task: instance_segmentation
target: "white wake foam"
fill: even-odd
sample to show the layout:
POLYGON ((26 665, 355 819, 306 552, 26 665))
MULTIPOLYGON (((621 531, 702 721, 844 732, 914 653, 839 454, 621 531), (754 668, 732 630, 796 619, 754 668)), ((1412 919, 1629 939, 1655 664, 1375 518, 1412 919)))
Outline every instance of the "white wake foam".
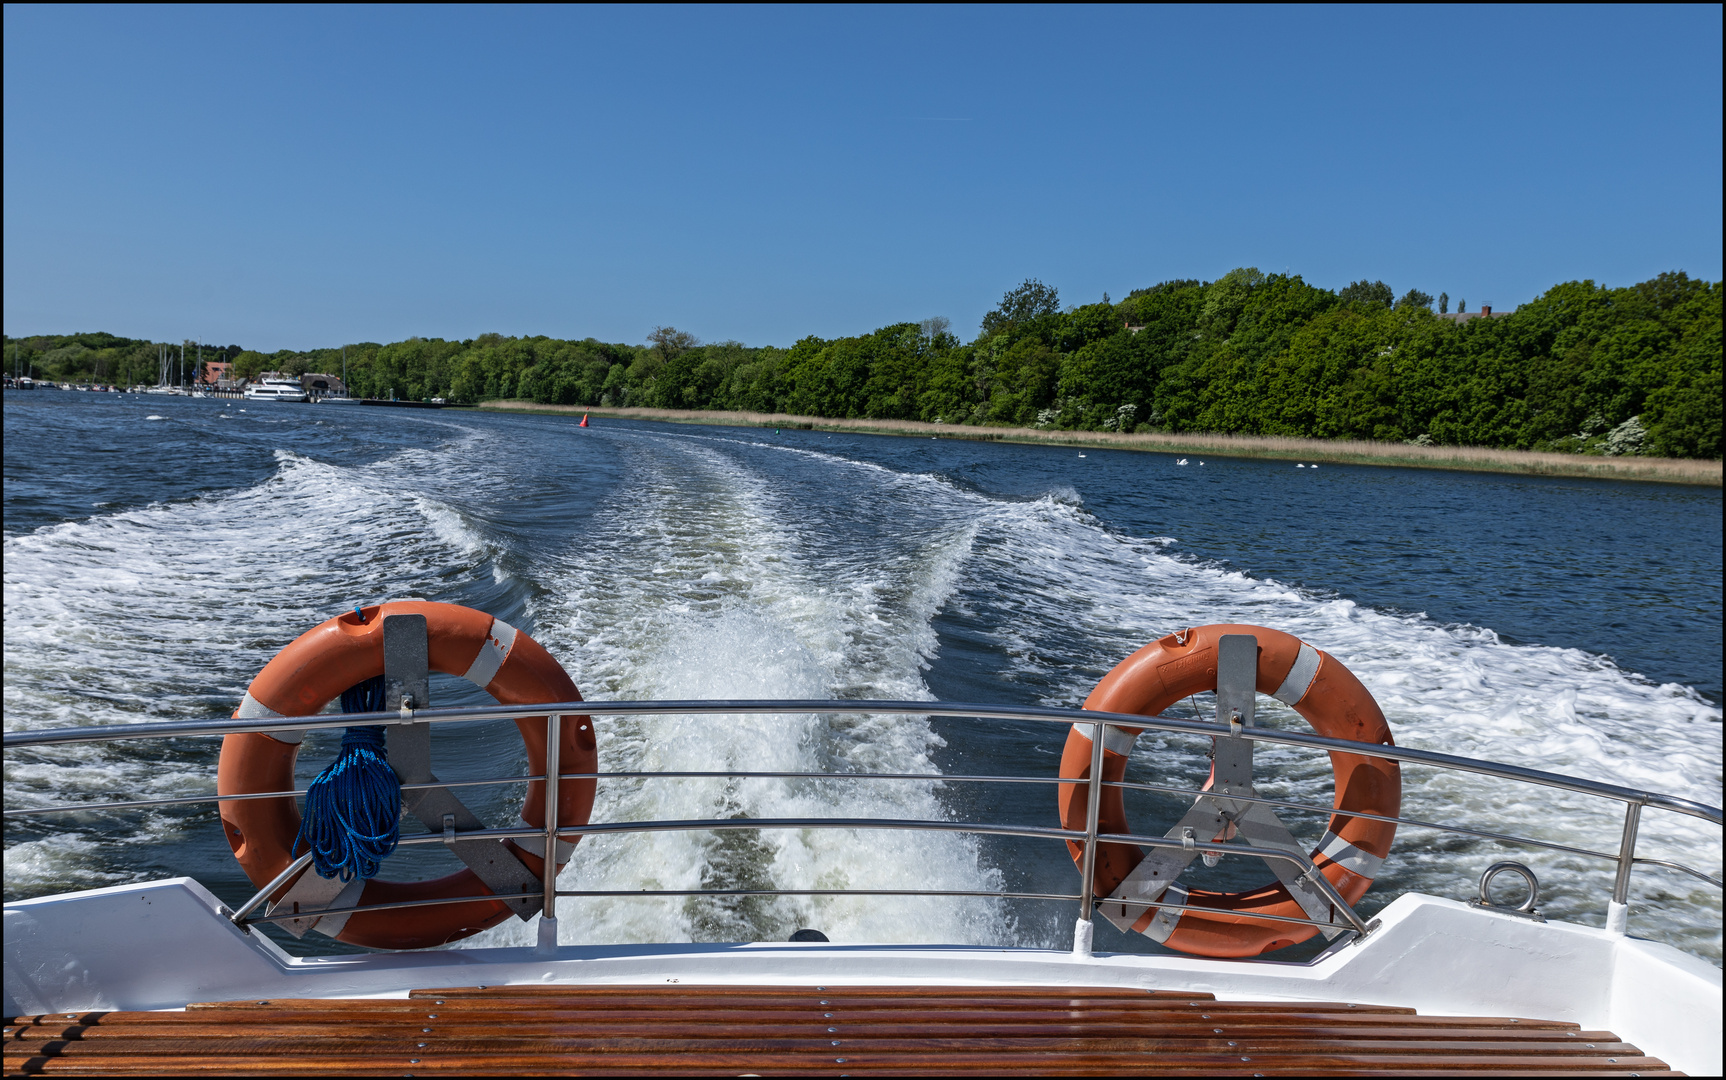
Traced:
MULTIPOLYGON (((1580 650, 1503 643, 1491 630, 1380 611, 1175 556, 1167 538, 1126 537, 1099 524, 1069 489, 1026 502, 992 498, 943 479, 743 437, 610 433, 628 476, 563 552, 523 552, 532 633, 567 665, 589 697, 926 697, 941 619, 958 620, 992 647, 1003 696, 1076 706, 1109 667, 1147 641, 1184 626, 1239 621, 1281 628, 1331 652, 1358 674, 1383 706, 1399 743, 1641 786, 1718 804, 1722 773, 1721 712, 1685 686, 1657 685, 1580 650)), ((281 644, 349 603, 418 592, 446 566, 476 566, 509 541, 507 514, 496 512, 501 540, 475 523, 476 489, 507 499, 510 462, 499 434, 453 425, 453 447, 404 451, 365 468, 328 465, 284 452, 271 480, 242 491, 110 514, 5 538, 5 708, 7 728, 226 715, 251 676, 281 644)), ((595 820, 831 816, 943 819, 952 815, 934 761, 943 744, 927 723, 897 717, 601 718, 602 770, 886 771, 930 776, 928 783, 809 780, 605 781, 595 820)), ((564 889, 1000 888, 1005 876, 966 835, 811 829, 589 837, 561 878, 564 889)), ((568 899, 559 905, 565 941, 759 940, 813 925, 837 940, 1046 943, 1047 930, 1016 926, 1006 905, 984 901, 713 897, 684 900, 568 899)), ((1408 767, 1403 812, 1612 852, 1620 826, 1616 803, 1408 767)), ((68 748, 8 758, 7 805, 206 792, 214 785, 208 748, 68 748)), ((1552 915, 1599 923, 1611 864, 1535 850, 1509 849, 1404 828, 1373 898, 1412 889, 1466 898, 1485 864, 1511 856, 1538 870, 1552 915)), ((7 848, 8 883, 35 892, 100 885, 145 872, 103 854, 114 842, 180 842, 184 819, 162 813, 91 825, 7 848)), ((1719 891, 1655 869, 1637 870, 1631 929, 1719 960, 1719 891)), ((1641 852, 1721 872, 1720 831, 1674 814, 1648 812, 1641 852)), ((1259 753, 1263 792, 1328 805, 1331 774, 1323 757, 1272 748, 1259 753)), ((1143 737, 1132 775, 1161 782, 1202 782, 1205 746, 1143 737)), ((529 928, 512 921, 471 943, 522 943, 529 928)), ((1290 711, 1261 699, 1266 722, 1299 723, 1290 711)), ((1321 818, 1290 818, 1312 840, 1321 818)), ((1029 846, 1009 857, 1066 859, 1029 846)))
MULTIPOLYGON (((350 606, 419 591, 435 569, 484 557, 484 541, 450 505, 382 481, 399 462, 359 469, 340 467, 279 450, 273 477, 248 489, 102 515, 4 538, 4 697, 6 730, 228 716, 251 678, 284 642, 350 606)), ((7 756, 7 807, 189 795, 213 790, 211 743, 180 746, 77 744, 7 756)), ((98 834, 73 830, 8 846, 4 861, 9 887, 32 891, 100 886, 132 874, 87 848, 98 834)), ((149 811, 101 823, 102 843, 180 843, 183 817, 149 811)))
MULTIPOLYGON (((832 453, 727 436, 689 439, 820 462, 845 484, 896 501, 901 513, 934 531, 964 524, 967 554, 954 564, 949 608, 995 640, 1007 658, 998 678, 1020 683, 1046 704, 1077 706, 1107 669, 1149 640, 1186 626, 1232 622, 1278 627, 1331 652, 1361 678, 1383 707, 1398 743, 1664 792, 1712 805, 1719 804, 1722 775, 1721 711, 1687 686, 1654 683, 1580 649, 1504 643, 1490 628, 1439 624, 1421 615, 1381 611, 1172 555, 1169 538, 1128 537, 1102 526, 1069 488, 1027 502, 988 497, 932 475, 901 473, 832 453)), ((1403 814, 1612 853, 1616 851, 1624 808, 1614 801, 1413 766, 1405 768, 1403 814)), ((1525 862, 1539 872, 1550 915, 1600 925, 1614 864, 1525 846, 1508 847, 1405 827, 1369 905, 1410 889, 1459 898, 1472 897, 1479 872, 1502 857, 1525 862)), ((1714 886, 1656 868, 1639 868, 1634 882, 1632 930, 1720 961, 1721 898, 1714 886)), ((1639 856, 1674 859, 1719 877, 1722 863, 1720 830, 1696 819, 1660 810, 1644 813, 1639 856)), ((1333 779, 1323 756, 1269 748, 1259 751, 1261 790, 1271 796, 1329 806, 1333 779)), ((1145 737, 1134 757, 1134 776, 1160 783, 1202 783, 1207 765, 1201 744, 1145 737)), ((1261 698, 1261 722, 1305 726, 1290 709, 1261 698)), ((1316 842, 1324 816, 1291 814, 1289 819, 1316 842)), ((1189 703, 1208 716, 1208 700, 1189 703)))
MULTIPOLYGON (((589 695, 634 698, 928 698, 921 673, 936 644, 930 624, 970 546, 969 526, 907 532, 850 553, 809 519, 809 507, 788 505, 763 480, 726 455, 684 441, 648 459, 600 517, 614 524, 574 546, 536 613, 539 638, 571 662, 589 695)), ((682 832, 587 838, 562 876, 561 887, 587 889, 1000 889, 1000 874, 981 864, 975 841, 958 834, 809 829, 682 832)), ((998 903, 820 897, 681 900, 565 899, 558 910, 566 941, 781 940, 800 925, 821 928, 837 941, 1008 942, 1014 930, 998 903)), ((863 716, 599 718, 599 749, 604 770, 870 771, 936 775, 929 754, 941 744, 925 721, 863 716)), ((604 781, 594 815, 598 821, 853 816, 939 820, 947 817, 934 782, 769 779, 604 781)), ((507 923, 473 943, 523 942, 527 927, 507 923)))
MULTIPOLYGON (((1419 615, 1388 613, 1174 557, 1159 543, 1117 536, 1060 498, 997 505, 978 538, 973 590, 961 589, 962 602, 975 607, 1016 662, 1009 676, 1032 682, 1048 704, 1078 704, 1106 668, 1149 640, 1185 626, 1247 622, 1285 630, 1332 653, 1360 677, 1384 709, 1397 743, 1644 788, 1718 805, 1721 773, 1721 711, 1686 686, 1653 684, 1604 658, 1573 649, 1507 644, 1488 628, 1442 625, 1419 615)), ((1615 853, 1622 822, 1623 804, 1545 788, 1406 766, 1403 814, 1615 853)), ((1380 897, 1411 889, 1459 898, 1472 896, 1479 872, 1502 857, 1523 861, 1539 872, 1552 915, 1600 925, 1613 864, 1525 847, 1508 848, 1405 828, 1377 889, 1380 897)), ((1720 893, 1704 883, 1656 869, 1640 869, 1635 882, 1633 930, 1720 958, 1720 893)), ((1720 830, 1691 817, 1652 811, 1645 814, 1639 855, 1678 860, 1718 876, 1721 865, 1720 830)), ((1320 756, 1270 748, 1259 752, 1261 791, 1271 796, 1328 805, 1332 788, 1329 766, 1320 756)), ((1147 737, 1135 753, 1135 772, 1161 784, 1204 779, 1204 746, 1147 737)), ((1304 725, 1287 707, 1261 697, 1261 714, 1271 723, 1304 725)))

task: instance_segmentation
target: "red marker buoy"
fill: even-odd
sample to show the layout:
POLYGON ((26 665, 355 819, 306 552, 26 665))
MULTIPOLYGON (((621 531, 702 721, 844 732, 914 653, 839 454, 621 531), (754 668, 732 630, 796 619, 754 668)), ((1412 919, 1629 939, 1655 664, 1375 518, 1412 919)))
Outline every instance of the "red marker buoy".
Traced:
POLYGON ((588 414, 584 413, 583 417, 578 426, 585 427, 589 426, 588 421, 588 414))

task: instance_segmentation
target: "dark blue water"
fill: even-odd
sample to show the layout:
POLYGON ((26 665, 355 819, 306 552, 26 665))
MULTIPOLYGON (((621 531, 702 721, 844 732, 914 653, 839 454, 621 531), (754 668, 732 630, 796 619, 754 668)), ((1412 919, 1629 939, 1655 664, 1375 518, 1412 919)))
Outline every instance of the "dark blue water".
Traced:
MULTIPOLYGON (((1441 623, 1492 627, 1505 641, 1574 647, 1598 654, 1650 680, 1689 685, 1716 704, 1722 701, 1722 498, 1720 488, 1341 465, 1298 471, 1285 462, 1190 457, 1186 473, 1170 473, 1175 455, 1068 449, 784 430, 755 437, 837 453, 894 469, 938 474, 998 497, 1035 498, 1066 485, 1100 523, 1132 536, 1171 536, 1180 555, 1388 610, 1422 613, 1441 623)), ((403 449, 437 443, 449 422, 486 425, 528 441, 510 467, 511 500, 528 499, 531 513, 510 515, 512 529, 556 532, 579 524, 620 473, 584 461, 578 496, 556 459, 530 449, 535 440, 561 437, 564 418, 455 412, 308 409, 236 431, 212 417, 265 411, 270 405, 57 392, 11 393, 6 398, 4 527, 8 535, 106 512, 249 486, 275 473, 277 447, 360 467, 403 449), (141 416, 171 413, 159 428, 139 428, 141 416)), ((606 426, 663 433, 668 426, 606 420, 606 426)), ((742 438, 737 429, 701 428, 720 437, 742 438)))
MULTIPOLYGON (((410 595, 482 607, 523 627, 555 652, 590 696, 877 696, 1077 704, 1102 672, 1146 640, 1184 625, 1240 620, 1288 629, 1342 657, 1382 702, 1400 741, 1659 788, 1719 803, 1722 503, 1719 489, 1226 459, 954 441, 598 420, 581 430, 571 417, 208 401, 35 391, 5 397, 6 711, 7 727, 226 714, 256 668, 293 635, 353 603, 410 595)), ((769 768, 1051 774, 1066 733, 1034 725, 808 720, 794 730, 668 721, 601 724, 602 768, 769 768)), ((786 840, 765 834, 748 841, 660 837, 630 845, 585 842, 564 887, 675 887, 840 874, 858 886, 915 870, 961 888, 1073 889, 1075 875, 1063 852, 955 837, 786 840)), ((1023 902, 970 910, 660 902, 581 907, 569 924, 589 940, 743 940, 818 922, 838 937, 1055 943, 1070 934, 1070 914, 1023 902)), ((232 900, 246 893, 207 810, 7 824, 8 898, 190 871, 232 900)), ((823 804, 870 816, 971 816, 1052 824, 1049 792, 956 784, 799 786, 747 781, 692 790, 655 783, 601 791, 601 816, 783 815, 823 804)), ((190 740, 164 769, 142 747, 7 756, 7 806, 209 790, 214 747, 190 740)), ((1648 883, 1639 929, 1717 958, 1719 894, 1664 880, 1648 883)), ((1390 865, 1366 908, 1408 887, 1457 896, 1496 850, 1456 849, 1454 859, 1426 858, 1406 830, 1411 855, 1390 865)), ((1415 783, 1404 809, 1439 817, 1497 814, 1505 795, 1487 784, 1415 783)), ((1598 922, 1600 873, 1536 859, 1563 916, 1598 922)), ((1563 803, 1520 825, 1612 847, 1613 812, 1563 803)), ((444 749, 497 776, 520 766, 514 735, 447 731, 444 749)), ((1264 790, 1327 802, 1327 767, 1270 753, 1264 790)), ((1135 777, 1203 779, 1202 748, 1141 743, 1135 777)), ((1719 837, 1681 822, 1651 825, 1653 838, 1719 872, 1719 837)), ((1144 829, 1181 807, 1150 797, 1134 805, 1144 829)), ((312 738, 301 761, 307 779, 334 748, 312 738)), ((507 819, 513 794, 498 790, 474 806, 507 819)), ((1224 864, 1215 880, 1242 885, 1263 870, 1224 864)), ((475 698, 453 680, 435 690, 447 704, 475 698)), ((1103 948, 1148 948, 1105 929, 1103 948)))

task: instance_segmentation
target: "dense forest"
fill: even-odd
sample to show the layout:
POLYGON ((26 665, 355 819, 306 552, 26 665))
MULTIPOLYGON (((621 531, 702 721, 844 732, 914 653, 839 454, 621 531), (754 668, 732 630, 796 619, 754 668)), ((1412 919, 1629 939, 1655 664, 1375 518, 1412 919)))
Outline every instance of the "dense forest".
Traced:
MULTIPOLYGON (((464 342, 429 339, 345 346, 346 371, 355 396, 441 397, 460 402, 516 398, 546 403, 753 411, 1112 431, 1222 432, 1684 457, 1720 458, 1722 411, 1722 286, 1673 272, 1621 289, 1586 281, 1561 284, 1513 312, 1464 319, 1415 289, 1398 299, 1385 283, 1363 280, 1335 293, 1287 276, 1240 268, 1213 282, 1180 279, 1133 291, 1125 299, 1062 307, 1056 290, 1032 280, 1008 292, 971 342, 960 341, 944 319, 901 323, 855 337, 802 339, 789 348, 700 343, 689 334, 662 326, 639 345, 486 334, 464 342)), ((67 381, 156 382, 158 344, 103 334, 5 338, 9 369, 67 381)), ((269 370, 343 372, 343 348, 271 353, 204 345, 205 359, 230 358, 241 375, 269 370)))

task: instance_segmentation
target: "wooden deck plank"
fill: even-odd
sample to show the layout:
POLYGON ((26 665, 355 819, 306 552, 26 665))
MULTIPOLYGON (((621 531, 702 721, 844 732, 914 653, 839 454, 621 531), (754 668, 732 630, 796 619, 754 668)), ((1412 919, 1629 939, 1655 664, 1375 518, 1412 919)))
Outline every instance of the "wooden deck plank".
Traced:
POLYGON ((337 1038, 363 1018, 365 1030, 381 1034, 400 1031, 440 1038, 486 1038, 516 1039, 623 1037, 637 1031, 644 1037, 706 1038, 761 1037, 787 1037, 838 1030, 854 1038, 877 1037, 1042 1037, 1078 1035, 1135 1038, 1247 1038, 1262 1039, 1321 1038, 1339 1040, 1416 1038, 1433 1041, 1520 1041, 1573 1046, 1617 1041, 1610 1033, 1539 1028, 1439 1027, 1410 1024, 1265 1024, 1196 1019, 1175 1024, 1148 1024, 1032 1017, 982 1021, 925 1018, 918 1021, 860 1022, 842 1016, 814 1017, 792 1022, 743 1017, 689 1017, 606 1023, 567 1017, 547 1024, 500 1016, 479 1024, 462 1017, 440 1019, 387 1016, 337 1018, 324 1015, 312 1023, 288 1017, 260 1018, 252 1024, 207 1024, 178 1018, 186 1014, 156 1013, 124 1023, 45 1023, 9 1027, 9 1038, 104 1039, 138 1037, 244 1038, 260 1032, 287 1032, 299 1037, 337 1038))
POLYGON ((852 1037, 1039 1037, 1085 1035, 1100 1037, 1157 1038, 1249 1037, 1259 1039, 1324 1038, 1334 1039, 1417 1038, 1438 1041, 1520 1040, 1576 1044, 1614 1040, 1609 1033, 1584 1033, 1532 1027, 1522 1028, 1363 1024, 1235 1023, 1219 1020, 1162 1024, 1039 1017, 992 1018, 986 1021, 927 1018, 918 1021, 862 1022, 840 1016, 771 1023, 748 1017, 663 1018, 653 1021, 607 1022, 566 1018, 553 1023, 523 1022, 521 1018, 493 1017, 482 1023, 466 1018, 437 1019, 358 1015, 339 1019, 327 1016, 313 1022, 278 1015, 250 1024, 209 1024, 168 1020, 114 1024, 25 1024, 11 1030, 37 1038, 48 1032, 62 1038, 113 1038, 145 1036, 220 1038, 244 1037, 263 1030, 290 1032, 301 1038, 324 1038, 358 1026, 377 1033, 403 1031, 441 1038, 478 1036, 516 1039, 625 1037, 734 1038, 742 1034, 786 1036, 837 1029, 852 1037))
POLYGON ((1225 1054, 1149 1060, 1141 1056, 1033 1054, 988 1055, 957 1061, 948 1058, 895 1055, 767 1055, 754 1053, 644 1056, 623 1060, 613 1056, 565 1055, 443 1055, 415 1058, 397 1056, 362 1058, 319 1054, 314 1051, 285 1056, 280 1054, 216 1059, 197 1055, 96 1058, 37 1057, 24 1060, 5 1059, 5 1072, 13 1075, 82 1073, 88 1075, 270 1075, 291 1074, 397 1075, 436 1072, 530 1075, 565 1074, 723 1074, 789 1072, 812 1074, 974 1074, 978 1075, 1119 1074, 1141 1075, 1154 1069, 1159 1075, 1361 1075, 1396 1071, 1426 1074, 1494 1074, 1509 1070, 1535 1075, 1562 1072, 1585 1074, 1652 1075, 1668 1071, 1652 1058, 1630 1058, 1611 1065, 1570 1058, 1554 1058, 1532 1063, 1526 1058, 1449 1061, 1414 1055, 1355 1058, 1347 1056, 1292 1056, 1270 1060, 1245 1060, 1225 1054))
POLYGON ((332 1001, 283 999, 205 1003, 184 1012, 76 1012, 17 1018, 6 1025, 5 1074, 306 1074, 388 1075, 504 1071, 517 1074, 688 1074, 1023 1075, 1028 1074, 1333 1075, 1663 1075, 1666 1065, 1606 1031, 1582 1031, 1576 1024, 1517 1017, 1422 1017, 1407 1009, 1345 1003, 1218 1002, 1211 998, 1131 989, 950 987, 533 987, 416 990, 411 998, 332 1001))
MULTIPOLYGON (((794 1038, 751 1037, 725 1040, 724 1050, 767 1054, 819 1052, 837 1044, 864 1053, 897 1053, 917 1056, 1033 1052, 1170 1055, 1251 1053, 1384 1055, 1429 1054, 1440 1057, 1537 1055, 1581 1058, 1642 1057, 1636 1047, 1622 1042, 1593 1044, 1490 1042, 1463 1043, 1420 1040, 1224 1039, 1140 1039, 1077 1037, 885 1038, 865 1040, 813 1032, 794 1038)), ((399 1032, 316 1040, 319 1052, 363 1056, 424 1051, 439 1054, 508 1053, 518 1051, 628 1055, 715 1050, 715 1041, 665 1038, 587 1039, 436 1038, 399 1032)), ((289 1052, 308 1045, 303 1033, 278 1033, 217 1040, 179 1033, 167 1036, 129 1036, 98 1040, 46 1037, 19 1040, 7 1046, 8 1053, 214 1055, 246 1055, 289 1052)))
POLYGON ((409 991, 408 998, 511 997, 542 997, 575 998, 605 996, 622 990, 637 996, 661 995, 682 998, 707 995, 779 997, 817 993, 829 993, 908 1000, 930 997, 1040 998, 1059 997, 1199 1000, 1214 1001, 1214 995, 1204 992, 1154 990, 1132 987, 868 986, 864 985, 803 986, 730 984, 598 984, 578 986, 516 985, 460 987, 409 991))
POLYGON ((1025 1005, 996 1010, 859 1010, 833 1006, 777 1011, 729 1009, 701 1010, 531 1010, 502 1006, 479 1009, 446 1006, 392 1007, 369 1001, 347 1001, 344 1008, 261 1008, 228 1011, 211 1009, 176 1013, 79 1014, 69 1017, 20 1018, 19 1024, 103 1024, 113 1026, 136 1022, 247 1026, 268 1023, 318 1023, 334 1019, 387 1023, 418 1021, 476 1024, 505 1023, 518 1027, 581 1024, 691 1023, 698 1015, 702 1023, 795 1023, 830 1018, 849 1023, 901 1024, 1058 1023, 1104 1024, 1137 1028, 1203 1024, 1292 1028, 1319 1025, 1366 1028, 1405 1027, 1463 1031, 1496 1030, 1508 1032, 1579 1031, 1574 1023, 1521 1018, 1424 1016, 1360 1011, 1311 1011, 1299 1006, 1268 1004, 1230 1010, 1211 1008, 1200 1011, 1077 1009, 1062 1006, 1040 1009, 1025 1005))
MULTIPOLYGON (((549 1009, 588 1011, 621 1008, 686 1010, 698 1006, 704 1009, 733 1008, 753 1011, 812 1008, 823 1002, 844 1007, 917 1012, 933 1008, 975 1009, 1067 1007, 1071 1008, 1180 1010, 1225 1005, 1217 1002, 1151 998, 1023 997, 936 997, 899 1001, 880 997, 853 997, 826 993, 776 997, 706 996, 696 999, 681 999, 668 995, 638 996, 622 992, 607 995, 576 998, 525 996, 430 998, 372 1000, 379 1007, 424 1008, 447 1003, 447 1007, 543 1011, 549 1009)), ((187 1006, 188 1011, 240 1011, 288 1007, 310 1011, 341 1008, 341 1002, 328 999, 297 1000, 276 999, 244 1002, 197 1003, 187 1006)), ((1346 1004, 1312 1003, 1311 1008, 1340 1011, 1413 1012, 1408 1010, 1361 1006, 1350 1009, 1346 1004)))
MULTIPOLYGON (((752 1008, 794 1004, 822 998, 875 1003, 882 1007, 917 1008, 934 1001, 957 1003, 1069 1000, 1089 1004, 1155 1004, 1171 1007, 1197 1007, 1216 1002, 1212 994, 1131 989, 1053 988, 1048 989, 964 987, 914 988, 908 993, 891 993, 887 988, 867 987, 805 988, 730 986, 707 987, 616 985, 580 986, 545 986, 533 985, 412 991, 404 998, 375 999, 394 1003, 434 1000, 511 1003, 552 1001, 561 1005, 585 1008, 616 999, 686 1007, 692 1002, 734 1001, 752 1008)), ((237 1009, 285 1003, 315 1007, 332 999, 276 999, 271 1000, 194 1002, 187 1009, 237 1009)), ((1316 1007, 1393 1009, 1389 1007, 1338 1003, 1311 1003, 1316 1007)))
MULTIPOLYGON (((1055 1005, 1090 1008, 1180 1009, 1238 1008, 1265 1009, 1271 1002, 1221 1002, 1208 998, 1154 996, 1148 993, 1097 995, 1071 994, 1064 989, 1042 994, 929 994, 896 999, 886 995, 825 991, 767 994, 708 993, 687 997, 674 992, 644 993, 633 987, 616 987, 597 994, 590 989, 568 994, 457 994, 445 991, 432 996, 418 991, 406 999, 364 999, 379 1007, 425 1007, 428 1001, 456 1007, 601 1009, 621 1006, 686 1010, 698 1002, 704 1009, 729 1007, 746 1009, 805 1008, 824 1001, 842 1007, 906 1010, 925 1010, 932 1007, 977 1008, 1049 1007, 1055 1005)), ((353 1002, 340 999, 277 999, 189 1003, 187 1010, 245 1010, 289 1007, 302 1010, 339 1009, 353 1002)), ((1297 1003, 1303 1010, 1414 1014, 1411 1008, 1341 1002, 1302 1002, 1297 1003)))

